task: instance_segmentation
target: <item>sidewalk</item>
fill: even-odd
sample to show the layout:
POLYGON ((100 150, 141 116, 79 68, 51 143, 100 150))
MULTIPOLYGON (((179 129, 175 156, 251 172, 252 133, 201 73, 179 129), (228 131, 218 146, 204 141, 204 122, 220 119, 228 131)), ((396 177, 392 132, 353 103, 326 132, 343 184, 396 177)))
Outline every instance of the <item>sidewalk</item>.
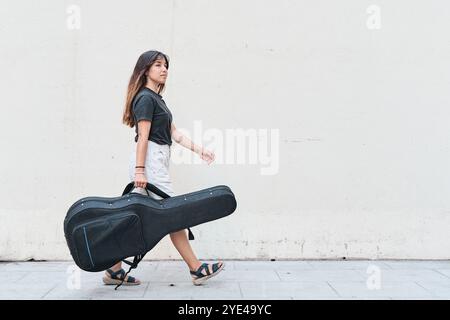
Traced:
POLYGON ((32 262, 0 262, 0 272, 4 280, 0 282, 0 299, 192 299, 326 299, 445 299, 450 300, 450 261, 395 261, 391 260, 355 261, 304 260, 300 261, 250 261, 225 260, 224 270, 217 276, 208 280, 201 286, 193 286, 188 270, 184 262, 180 261, 144 261, 130 274, 141 280, 142 284, 138 286, 122 286, 116 292, 113 286, 104 286, 101 280, 103 273, 90 273, 79 270, 72 261, 32 262))

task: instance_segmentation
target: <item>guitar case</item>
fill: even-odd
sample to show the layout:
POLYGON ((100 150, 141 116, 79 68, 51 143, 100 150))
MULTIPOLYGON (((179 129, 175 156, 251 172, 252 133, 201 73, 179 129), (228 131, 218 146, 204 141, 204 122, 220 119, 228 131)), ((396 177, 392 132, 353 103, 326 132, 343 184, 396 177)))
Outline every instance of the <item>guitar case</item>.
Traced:
POLYGON ((130 193, 134 186, 134 182, 130 182, 125 189, 121 197, 86 197, 77 201, 69 208, 64 221, 64 233, 71 254, 76 264, 83 270, 93 272, 103 271, 122 261, 130 265, 130 269, 135 268, 144 255, 149 251, 164 237, 170 233, 228 216, 235 211, 237 204, 234 194, 228 186, 221 185, 181 195, 171 197, 152 184, 147 183, 146 190, 156 194, 164 199, 157 200, 149 196, 136 193, 130 193), (125 258, 134 256, 134 261, 130 262, 125 258))

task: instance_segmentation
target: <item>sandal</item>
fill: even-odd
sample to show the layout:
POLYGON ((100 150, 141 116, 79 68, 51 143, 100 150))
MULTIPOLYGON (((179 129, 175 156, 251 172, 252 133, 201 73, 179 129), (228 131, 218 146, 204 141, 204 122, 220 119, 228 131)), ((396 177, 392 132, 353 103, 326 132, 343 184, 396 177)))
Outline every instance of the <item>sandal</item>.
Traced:
POLYGON ((190 272, 192 279, 194 285, 200 285, 205 281, 210 278, 216 275, 222 270, 224 266, 224 262, 220 262, 212 264, 212 273, 211 273, 209 268, 209 264, 205 263, 204 263, 195 271, 190 270, 190 272), (205 270, 206 274, 202 273, 203 270, 205 270))
MULTIPOLYGON (((103 281, 105 285, 120 285, 122 282, 122 280, 126 273, 124 269, 121 269, 115 272, 111 269, 107 269, 106 271, 109 275, 110 276, 106 275, 103 277, 103 281)), ((135 278, 131 276, 127 276, 123 282, 123 285, 139 285, 140 281, 135 278)))

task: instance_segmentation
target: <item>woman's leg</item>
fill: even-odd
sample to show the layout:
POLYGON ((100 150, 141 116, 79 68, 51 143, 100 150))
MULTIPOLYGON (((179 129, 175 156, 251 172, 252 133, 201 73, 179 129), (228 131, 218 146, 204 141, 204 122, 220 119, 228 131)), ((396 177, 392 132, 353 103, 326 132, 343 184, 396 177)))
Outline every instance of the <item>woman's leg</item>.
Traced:
MULTIPOLYGON (((170 233, 170 237, 175 247, 178 251, 188 266, 191 271, 195 271, 201 266, 202 262, 198 260, 198 259, 195 255, 189 242, 186 229, 184 229, 176 232, 170 233)), ((213 272, 211 263, 208 267, 211 273, 213 272)), ((206 275, 206 271, 204 270, 201 272, 206 275)), ((218 261, 222 264, 224 262, 218 261)))
POLYGON ((198 260, 193 251, 190 245, 186 231, 186 229, 183 229, 176 232, 170 233, 170 237, 175 247, 178 251, 184 260, 187 264, 190 270, 197 270, 202 263, 198 260))

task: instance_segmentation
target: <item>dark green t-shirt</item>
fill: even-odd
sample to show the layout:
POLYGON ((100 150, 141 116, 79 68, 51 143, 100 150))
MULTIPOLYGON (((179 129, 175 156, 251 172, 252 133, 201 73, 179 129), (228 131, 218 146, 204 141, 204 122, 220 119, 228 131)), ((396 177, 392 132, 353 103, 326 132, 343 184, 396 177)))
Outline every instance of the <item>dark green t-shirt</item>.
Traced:
POLYGON ((140 120, 151 120, 151 126, 148 140, 152 141, 161 145, 165 144, 170 145, 172 144, 171 135, 171 125, 173 118, 169 109, 166 105, 161 95, 146 87, 143 87, 136 95, 132 103, 132 110, 135 121, 136 132, 135 141, 136 143, 138 139, 138 125, 140 120))

